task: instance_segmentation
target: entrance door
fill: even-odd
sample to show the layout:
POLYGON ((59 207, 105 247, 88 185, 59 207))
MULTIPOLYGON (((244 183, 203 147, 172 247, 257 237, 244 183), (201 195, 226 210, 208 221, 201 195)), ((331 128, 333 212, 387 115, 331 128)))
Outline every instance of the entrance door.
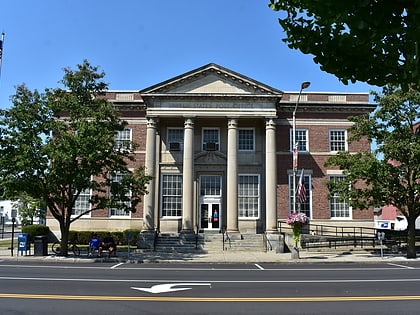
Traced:
POLYGON ((201 202, 200 213, 200 228, 203 229, 207 230, 214 229, 220 229, 221 224, 220 209, 220 203, 210 202, 203 202, 202 204, 201 202))

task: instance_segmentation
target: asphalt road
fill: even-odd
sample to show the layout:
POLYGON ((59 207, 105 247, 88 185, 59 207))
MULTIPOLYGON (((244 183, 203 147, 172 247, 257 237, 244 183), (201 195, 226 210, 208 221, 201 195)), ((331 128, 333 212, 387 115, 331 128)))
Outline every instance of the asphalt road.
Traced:
POLYGON ((359 264, 354 263, 332 264, 130 264, 92 263, 78 264, 2 261, 0 265, 0 314, 7 314, 210 314, 417 314, 420 308, 420 262, 411 262, 396 264, 391 263, 359 264))

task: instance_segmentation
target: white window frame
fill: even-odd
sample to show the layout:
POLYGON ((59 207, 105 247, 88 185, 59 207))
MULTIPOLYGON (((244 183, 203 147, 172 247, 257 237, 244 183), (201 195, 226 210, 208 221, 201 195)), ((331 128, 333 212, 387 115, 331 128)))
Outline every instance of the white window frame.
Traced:
MULTIPOLYGON (((298 198, 298 196, 296 196, 296 203, 297 207, 296 212, 300 208, 300 212, 304 212, 309 218, 312 218, 313 211, 312 204, 312 174, 311 174, 306 170, 305 169, 304 179, 306 190, 307 198, 305 203, 304 208, 310 208, 308 209, 303 209, 302 211, 298 198)), ((289 213, 293 213, 293 188, 292 190, 293 184, 293 174, 291 170, 288 177, 289 179, 289 194, 288 192, 289 200, 289 213)), ((300 176, 301 170, 297 172, 296 179, 296 185, 298 185, 300 176)), ((296 193, 297 191, 297 186, 296 188, 296 193)))
POLYGON ((169 151, 170 151, 170 143, 179 143, 180 145, 180 151, 182 151, 184 147, 184 129, 180 127, 168 127, 167 130, 167 141, 166 150, 169 151), (180 134, 182 134, 182 139, 179 139, 175 137, 172 137, 171 132, 171 131, 175 131, 173 130, 181 131, 180 134))
MULTIPOLYGON (((300 128, 295 130, 296 132, 296 141, 298 145, 298 151, 301 152, 309 152, 309 133, 308 129, 300 128), (306 140, 304 141, 304 145, 301 145, 302 141, 299 141, 300 137, 299 138, 299 133, 304 133, 305 135, 306 140), (301 147, 305 146, 304 147, 304 148, 301 147)), ((289 137, 290 143, 289 149, 291 153, 292 151, 293 153, 293 129, 290 129, 289 137)))
MULTIPOLYGON (((237 147, 238 145, 238 151, 247 152, 251 152, 255 151, 255 128, 238 128, 238 142, 237 147), (244 148, 246 149, 241 148, 241 132, 243 131, 251 131, 252 133, 252 148, 244 148)), ((246 143, 247 146, 250 143, 246 143)), ((247 140, 249 139, 244 139, 247 140)))
MULTIPOLYGON (((89 210, 91 210, 91 204, 89 201, 92 195, 92 190, 90 189, 86 189, 80 193, 78 197, 75 201, 73 208, 72 217, 75 217, 79 215, 83 212, 89 210), (77 210, 79 205, 86 205, 87 203, 88 207, 83 209, 86 209, 84 210, 77 210), (87 200, 81 200, 81 198, 86 198, 87 196, 87 200)), ((81 216, 83 218, 87 218, 91 217, 91 212, 81 216)), ((82 209, 81 206, 79 209, 82 209)))
POLYGON ((241 219, 248 219, 252 220, 259 219, 261 215, 261 178, 260 174, 238 174, 238 202, 237 200, 238 206, 238 217, 241 219), (251 177, 256 177, 258 181, 257 194, 258 195, 241 195, 241 187, 240 185, 241 177, 246 177, 244 176, 251 177), (242 202, 241 204, 241 199, 246 200, 246 199, 251 200, 256 198, 257 200, 257 212, 256 216, 245 216, 245 210, 241 208, 242 202))
POLYGON ((128 151, 132 149, 132 129, 130 128, 124 128, 123 130, 115 132, 114 143, 114 149, 117 150, 128 150, 128 151))
POLYGON ((183 175, 180 173, 162 173, 161 176, 161 191, 160 202, 161 206, 160 207, 161 217, 166 218, 181 218, 183 214, 182 203, 183 205, 183 175), (176 176, 178 179, 177 184, 180 184, 180 187, 171 188, 174 189, 179 190, 179 194, 165 194, 165 176, 176 176), (166 203, 165 202, 166 198, 170 199, 173 198, 175 202, 172 202, 172 204, 178 204, 180 205, 179 209, 175 208, 167 209, 164 208, 166 203), (169 212, 175 212, 175 215, 168 215, 169 212))
POLYGON ((343 152, 348 151, 347 131, 346 129, 330 129, 329 132, 329 148, 330 152, 343 152), (332 137, 332 133, 334 132, 343 132, 344 134, 344 150, 332 150, 332 143, 335 142, 339 142, 336 140, 333 141, 332 137))
MULTIPOLYGON (((220 128, 214 127, 203 127, 202 130, 202 137, 201 144, 202 142, 201 148, 202 146, 202 151, 207 151, 206 149, 206 145, 207 143, 204 138, 205 136, 205 132, 208 131, 212 130, 217 131, 217 141, 215 142, 216 146, 216 150, 214 151, 220 151, 220 128)), ((211 143, 210 141, 209 143, 211 143)))
MULTIPOLYGON (((351 220, 352 218, 352 207, 345 201, 340 201, 338 200, 338 196, 332 196, 329 200, 329 208, 330 218, 336 220, 351 220), (346 216, 333 216, 333 211, 334 211, 334 213, 342 212, 346 212, 349 214, 346 216), (335 209, 333 210, 334 205, 335 205, 341 208, 339 209, 335 209)), ((345 179, 345 175, 339 174, 330 174, 332 175, 328 175, 328 181, 331 181, 332 179, 337 180, 343 180, 345 179)))
MULTIPOLYGON (((110 207, 109 210, 109 217, 112 218, 130 218, 131 216, 131 211, 126 212, 122 209, 119 209, 110 207), (114 215, 113 213, 114 211, 114 215)), ((117 173, 109 175, 111 176, 110 181, 112 182, 114 178, 118 178, 119 181, 124 175, 122 174, 117 172, 117 173)), ((130 201, 126 201, 125 204, 127 204, 128 206, 132 206, 130 201), (130 203, 129 205, 128 204, 129 203, 130 203)), ((111 187, 109 187, 109 196, 112 196, 111 187)), ((131 197, 131 190, 128 194, 129 197, 131 197)))

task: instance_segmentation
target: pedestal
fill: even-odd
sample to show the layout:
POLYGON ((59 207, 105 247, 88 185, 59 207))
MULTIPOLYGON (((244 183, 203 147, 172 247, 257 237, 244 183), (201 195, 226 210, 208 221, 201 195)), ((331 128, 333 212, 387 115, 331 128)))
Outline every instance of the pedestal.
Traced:
POLYGON ((299 253, 299 249, 295 247, 293 247, 291 251, 291 258, 295 260, 298 259, 300 259, 299 253))

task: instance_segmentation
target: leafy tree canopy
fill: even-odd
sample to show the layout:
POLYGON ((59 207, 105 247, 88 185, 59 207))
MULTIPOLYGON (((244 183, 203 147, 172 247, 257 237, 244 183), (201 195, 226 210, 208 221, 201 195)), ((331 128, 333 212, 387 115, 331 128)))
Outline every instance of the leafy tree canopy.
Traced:
POLYGON ((13 106, 8 110, 2 111, 0 118, 0 177, 1 185, 4 190, 3 197, 13 199, 17 196, 25 195, 44 201, 54 218, 59 221, 62 237, 62 247, 66 255, 68 233, 71 223, 89 212, 107 207, 119 208, 128 211, 135 211, 135 206, 146 191, 146 185, 151 178, 144 174, 142 167, 130 172, 129 163, 134 160, 133 150, 136 144, 128 143, 121 148, 114 145, 115 133, 124 129, 126 123, 119 118, 113 105, 103 97, 108 85, 102 81, 104 74, 85 60, 75 71, 69 68, 64 69, 64 76, 61 82, 66 89, 57 88, 47 89, 42 93, 36 90, 31 92, 25 85, 18 86, 12 98, 13 106), (89 200, 90 210, 78 212, 74 211, 77 198, 85 191, 92 192, 89 200), (111 179, 117 174, 125 178, 117 183, 111 179), (112 197, 108 193, 108 188, 112 181, 112 197))
POLYGON ((327 165, 337 165, 343 170, 348 182, 330 183, 330 189, 332 193, 337 193, 357 208, 366 208, 373 206, 393 205, 397 208, 407 217, 409 233, 409 249, 408 256, 415 257, 415 221, 420 213, 420 135, 415 127, 420 123, 420 92, 410 87, 407 91, 389 86, 384 89, 382 94, 374 93, 376 102, 380 105, 370 118, 362 117, 357 117, 350 119, 355 123, 350 130, 352 137, 348 140, 353 141, 365 137, 376 142, 377 146, 373 152, 362 152, 355 154, 347 152, 341 152, 328 160, 327 165), (349 191, 349 181, 352 187, 349 191))
POLYGON ((316 63, 320 64, 322 70, 333 74, 344 83, 359 81, 382 87, 389 84, 406 87, 411 84, 420 87, 419 41, 420 37, 420 0, 356 0, 348 1, 326 0, 270 0, 269 7, 276 11, 281 11, 286 13, 278 20, 287 36, 284 40, 290 48, 299 50, 305 54, 312 54, 316 63))

